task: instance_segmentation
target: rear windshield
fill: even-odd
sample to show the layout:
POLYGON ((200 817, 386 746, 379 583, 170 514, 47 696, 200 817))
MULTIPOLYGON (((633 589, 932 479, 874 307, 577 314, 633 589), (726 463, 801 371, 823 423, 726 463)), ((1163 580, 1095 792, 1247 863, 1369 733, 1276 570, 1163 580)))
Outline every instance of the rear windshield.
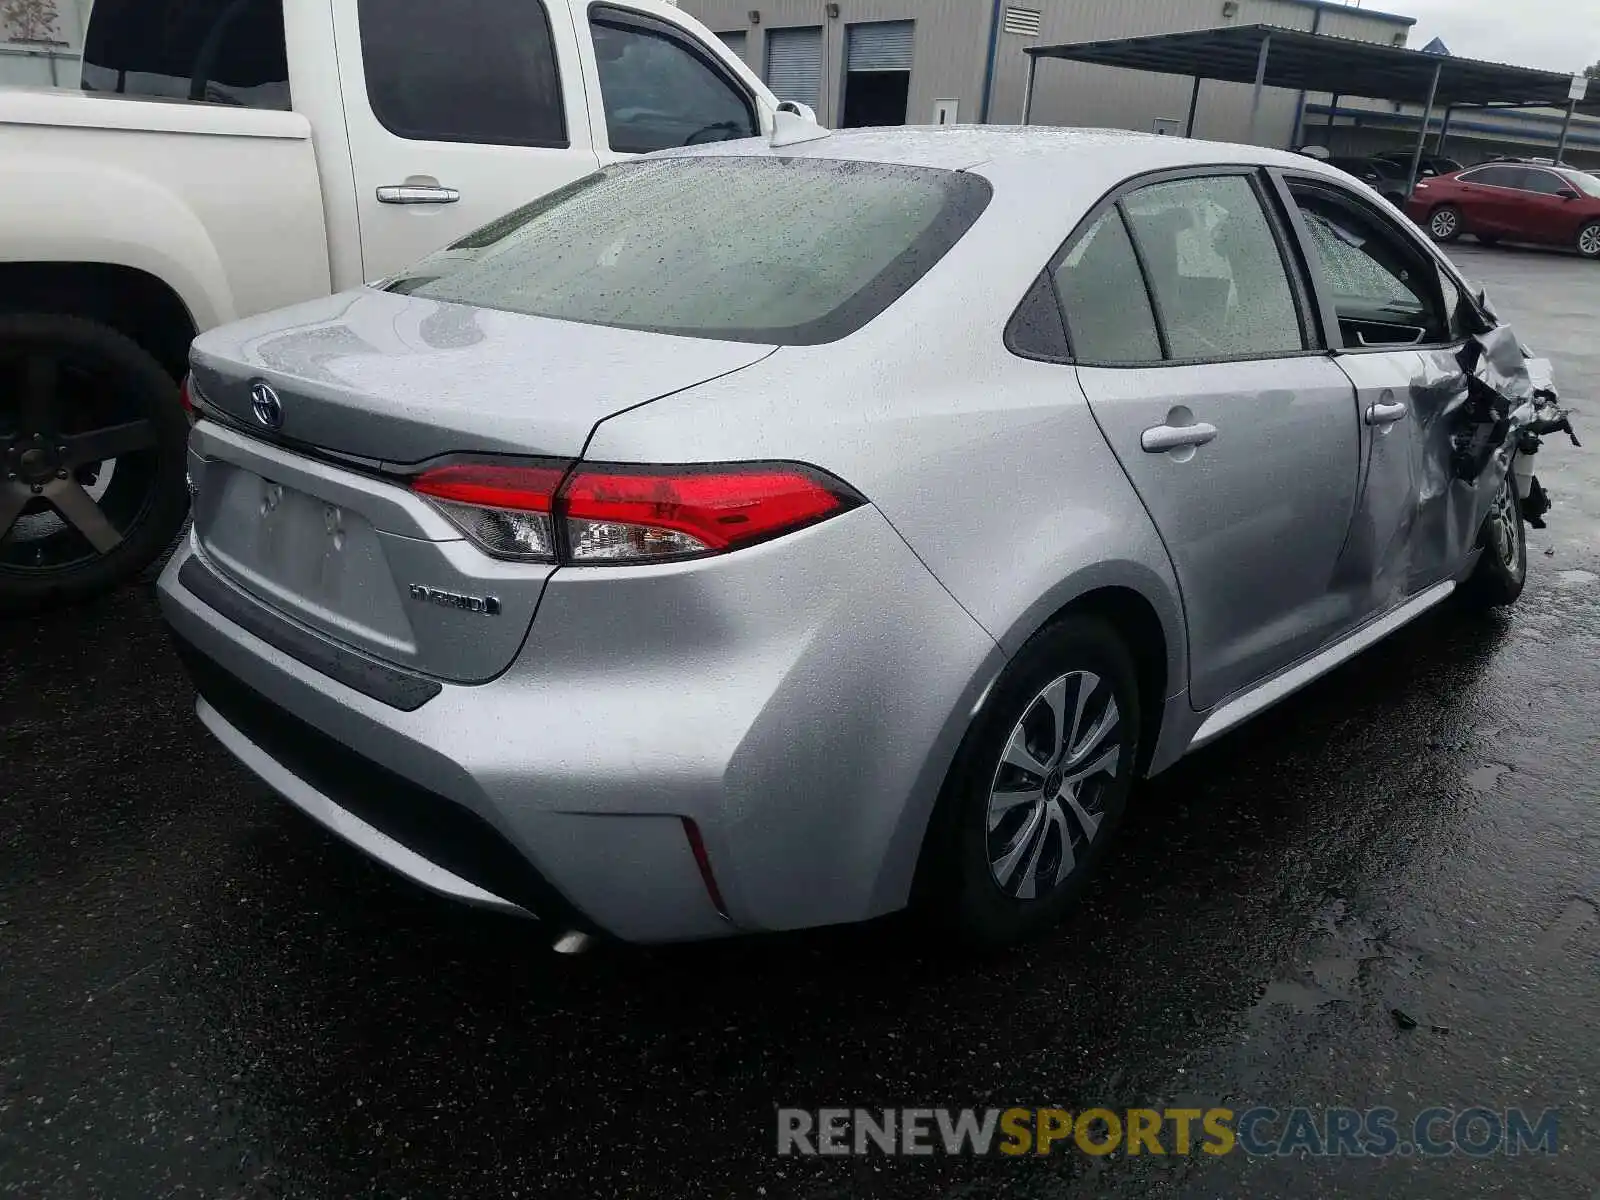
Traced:
POLYGON ((971 226, 988 202, 992 190, 981 177, 949 171, 862 162, 709 156, 643 161, 610 167, 510 214, 428 258, 384 286, 392 291, 557 319, 709 338, 795 345, 820 343, 846 336, 883 311, 934 265, 971 226))

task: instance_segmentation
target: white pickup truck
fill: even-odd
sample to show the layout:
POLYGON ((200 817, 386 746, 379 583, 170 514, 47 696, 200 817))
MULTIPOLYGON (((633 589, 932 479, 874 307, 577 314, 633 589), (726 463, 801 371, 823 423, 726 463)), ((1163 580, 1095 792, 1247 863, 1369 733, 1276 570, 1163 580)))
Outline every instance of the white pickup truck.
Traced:
POLYGON ((778 102, 741 60, 697 20, 658 0, 95 0, 85 38, 81 91, 0 89, 0 422, 0 613, 93 594, 139 572, 168 545, 186 513, 183 446, 188 429, 179 386, 192 336, 217 324, 386 276, 487 222, 623 156, 690 143, 770 133, 778 102))

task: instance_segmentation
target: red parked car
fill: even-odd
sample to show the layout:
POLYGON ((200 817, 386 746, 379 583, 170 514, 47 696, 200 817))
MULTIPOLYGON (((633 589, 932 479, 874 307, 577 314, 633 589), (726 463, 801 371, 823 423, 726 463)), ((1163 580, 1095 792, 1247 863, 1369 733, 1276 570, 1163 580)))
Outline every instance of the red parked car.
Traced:
POLYGON ((1418 182, 1406 208, 1411 217, 1426 228, 1435 240, 1447 243, 1467 232, 1488 245, 1500 240, 1573 246, 1586 258, 1600 259, 1600 178, 1571 168, 1509 163, 1493 163, 1418 182))

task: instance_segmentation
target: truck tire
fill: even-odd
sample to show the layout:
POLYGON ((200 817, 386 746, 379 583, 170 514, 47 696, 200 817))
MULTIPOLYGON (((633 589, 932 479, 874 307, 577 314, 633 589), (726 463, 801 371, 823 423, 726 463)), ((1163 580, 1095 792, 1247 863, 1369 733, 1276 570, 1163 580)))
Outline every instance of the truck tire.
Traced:
POLYGON ((65 315, 0 314, 0 615, 30 612, 51 604, 81 601, 135 577, 165 550, 182 526, 187 510, 185 454, 189 424, 174 381, 153 356, 128 337, 98 322, 65 315))

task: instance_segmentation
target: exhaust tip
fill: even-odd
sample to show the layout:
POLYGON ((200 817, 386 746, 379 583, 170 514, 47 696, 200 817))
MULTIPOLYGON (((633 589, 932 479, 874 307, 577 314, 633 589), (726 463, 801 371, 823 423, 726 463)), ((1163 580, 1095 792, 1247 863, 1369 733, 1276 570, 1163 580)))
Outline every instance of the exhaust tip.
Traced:
POLYGON ((593 944, 593 938, 588 934, 577 931, 568 931, 560 936, 553 944, 552 948, 555 953, 566 955, 579 955, 590 949, 593 944))

